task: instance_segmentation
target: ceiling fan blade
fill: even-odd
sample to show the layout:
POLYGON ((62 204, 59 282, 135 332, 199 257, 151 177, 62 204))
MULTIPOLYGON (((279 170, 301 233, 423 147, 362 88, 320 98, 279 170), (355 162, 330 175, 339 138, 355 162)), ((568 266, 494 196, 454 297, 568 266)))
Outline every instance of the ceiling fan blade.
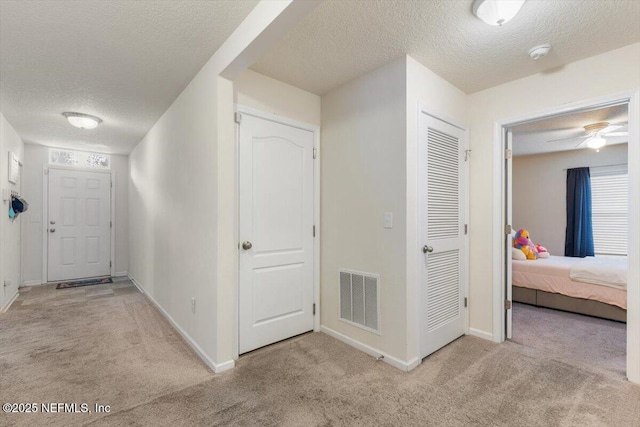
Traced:
POLYGON ((578 148, 586 143, 587 139, 585 139, 579 143, 574 147, 577 148, 578 148))
POLYGON ((605 134, 619 129, 623 127, 622 125, 611 125, 603 129, 598 133, 602 134, 605 134))
POLYGON ((628 136, 628 131, 620 131, 616 132, 610 132, 603 135, 603 136, 608 137, 617 137, 628 136))
POLYGON ((589 137, 588 135, 586 136, 577 136, 564 138, 552 140, 546 141, 549 143, 555 142, 572 140, 577 139, 585 139, 589 137))

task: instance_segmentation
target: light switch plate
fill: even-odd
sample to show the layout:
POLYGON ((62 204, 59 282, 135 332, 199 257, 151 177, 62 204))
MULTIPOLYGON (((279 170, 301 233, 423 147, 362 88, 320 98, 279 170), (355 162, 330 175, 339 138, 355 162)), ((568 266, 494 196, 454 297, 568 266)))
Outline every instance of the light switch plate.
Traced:
POLYGON ((384 228, 390 229, 393 228, 393 213, 391 212, 385 212, 384 215, 384 228))

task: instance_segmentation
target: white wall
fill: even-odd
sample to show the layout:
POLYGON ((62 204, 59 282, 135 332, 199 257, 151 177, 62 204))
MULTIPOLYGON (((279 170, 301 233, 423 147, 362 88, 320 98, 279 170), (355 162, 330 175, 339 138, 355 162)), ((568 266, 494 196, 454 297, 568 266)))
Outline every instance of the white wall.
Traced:
POLYGON ((493 259, 491 248, 495 233, 502 232, 494 229, 493 182, 494 174, 499 173, 493 166, 493 147, 494 125, 497 121, 550 108, 577 101, 640 87, 640 44, 635 44, 569 64, 559 69, 534 75, 473 94, 469 96, 470 144, 472 151, 471 164, 471 216, 470 220, 471 256, 470 306, 471 326, 492 336, 495 329, 493 319, 494 285, 502 279, 493 275, 493 259))
POLYGON ((407 361, 406 316, 407 303, 406 282, 406 145, 407 137, 406 114, 406 59, 401 58, 331 91, 322 97, 321 174, 321 318, 322 326, 345 335, 403 361, 407 361), (338 272, 342 267, 381 275, 381 335, 362 330, 339 320, 339 302, 338 272), (394 229, 383 229, 383 212, 394 212, 394 229))
MULTIPOLYGON (((46 225, 47 216, 43 209, 43 168, 48 165, 49 147, 33 144, 25 144, 23 176, 23 194, 30 204, 30 208, 24 215, 22 222, 22 283, 28 285, 39 284, 43 282, 42 273, 42 259, 43 229, 46 225)), ((128 157, 120 155, 111 155, 111 170, 117 175, 114 182, 116 211, 114 220, 115 238, 115 274, 126 274, 128 270, 128 261, 129 257, 128 248, 128 215, 128 157)))
MULTIPOLYGON (((24 219, 22 214, 12 221, 8 216, 10 196, 7 201, 3 201, 0 205, 0 309, 10 302, 17 293, 21 278, 20 273, 21 268, 20 245, 21 236, 20 225, 24 219)), ((20 168, 21 178, 18 184, 8 183, 8 166, 9 152, 13 152, 21 162, 24 158, 24 145, 22 140, 13 128, 6 120, 4 116, 0 111, 0 191, 21 191, 24 168, 20 168)))
POLYGON ((234 88, 234 104, 253 108, 287 118, 319 126, 321 122, 321 98, 316 95, 250 70, 246 70, 233 82, 234 88))
POLYGON ((217 75, 208 64, 199 73, 130 154, 129 221, 130 275, 144 290, 202 350, 215 365, 216 333, 217 213, 217 75), (191 311, 191 298, 196 298, 196 314, 191 311))
MULTIPOLYGON (((591 149, 587 149, 513 157, 513 225, 516 229, 525 228, 530 232, 533 241, 546 247, 552 255, 564 255, 566 220, 566 169, 580 167, 592 167, 627 163, 628 151, 627 143, 603 147, 599 153, 591 149)), ((519 142, 514 138, 514 146, 519 142)))

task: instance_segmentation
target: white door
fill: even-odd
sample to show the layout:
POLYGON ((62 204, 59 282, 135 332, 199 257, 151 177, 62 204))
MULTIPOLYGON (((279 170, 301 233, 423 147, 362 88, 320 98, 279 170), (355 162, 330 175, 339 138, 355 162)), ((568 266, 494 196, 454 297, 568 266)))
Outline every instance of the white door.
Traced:
POLYGON ((57 281, 110 275, 111 253, 111 175, 104 173, 50 169, 48 175, 48 216, 47 220, 48 232, 48 281, 57 281))
POLYGON ((310 131, 243 114, 239 130, 240 241, 239 338, 239 352, 243 353, 309 331, 313 329, 313 237, 314 163, 313 156, 314 134, 310 131))
MULTIPOLYGON (((505 227, 505 262, 505 282, 506 288, 505 293, 507 301, 512 301, 512 250, 513 242, 511 234, 506 232, 510 230, 513 225, 512 220, 512 159, 513 137, 511 130, 505 130, 505 139, 506 151, 504 167, 505 167, 505 181, 504 198, 505 202, 504 210, 507 228, 505 227)), ((505 307, 505 311, 506 339, 512 339, 512 309, 505 307)))
POLYGON ((419 187, 420 255, 422 261, 421 288, 421 330, 422 336, 421 343, 422 357, 429 355, 465 333, 466 323, 465 293, 466 283, 466 248, 467 240, 465 234, 466 181, 465 156, 465 134, 463 130, 427 115, 421 112, 420 117, 419 148, 419 187))

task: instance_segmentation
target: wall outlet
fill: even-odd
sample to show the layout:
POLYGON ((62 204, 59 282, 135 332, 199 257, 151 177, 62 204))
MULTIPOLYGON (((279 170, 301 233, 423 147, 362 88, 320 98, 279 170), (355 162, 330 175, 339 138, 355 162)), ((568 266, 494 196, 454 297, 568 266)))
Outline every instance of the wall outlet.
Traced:
POLYGON ((191 310, 194 315, 196 312, 196 300, 193 296, 191 299, 191 310))

